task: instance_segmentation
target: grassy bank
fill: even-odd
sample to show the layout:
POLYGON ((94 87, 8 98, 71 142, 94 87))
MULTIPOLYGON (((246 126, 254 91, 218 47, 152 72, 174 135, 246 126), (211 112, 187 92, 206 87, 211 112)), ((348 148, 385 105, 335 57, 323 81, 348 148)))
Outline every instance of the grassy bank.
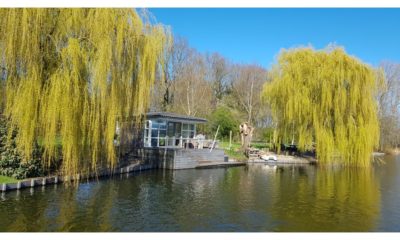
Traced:
POLYGON ((219 148, 223 149, 224 150, 226 155, 228 155, 230 159, 234 159, 240 161, 246 160, 247 158, 241 150, 240 151, 241 144, 236 142, 232 142, 232 144, 230 148, 229 147, 229 141, 220 141, 219 144, 219 148))
POLYGON ((5 183, 11 183, 19 181, 17 179, 5 176, 1 176, 0 174, 0 184, 5 183))
MULTIPOLYGON (((225 151, 225 154, 229 156, 229 158, 241 161, 243 160, 247 160, 247 158, 244 154, 241 149, 241 143, 237 142, 232 142, 231 147, 229 147, 229 141, 220 141, 219 143, 219 147, 225 151)), ((251 144, 251 147, 260 149, 264 149, 269 147, 269 145, 267 143, 255 142, 251 144)))

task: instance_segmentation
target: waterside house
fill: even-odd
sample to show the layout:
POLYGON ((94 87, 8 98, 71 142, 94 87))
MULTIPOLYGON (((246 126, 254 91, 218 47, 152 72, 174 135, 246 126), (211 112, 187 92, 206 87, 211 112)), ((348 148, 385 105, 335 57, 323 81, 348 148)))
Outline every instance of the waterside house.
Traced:
POLYGON ((197 132, 197 125, 207 123, 206 119, 166 112, 151 112, 146 114, 146 119, 141 129, 139 129, 130 143, 134 150, 129 155, 130 158, 139 159, 148 165, 150 165, 154 168, 177 169, 184 169, 195 168, 200 165, 206 163, 215 163, 224 162, 226 158, 223 150, 218 148, 216 143, 211 140, 207 140, 203 134, 197 132))
POLYGON ((146 115, 147 119, 144 128, 144 147, 179 148, 202 148, 203 144, 199 144, 205 140, 201 136, 202 134, 197 135, 197 124, 207 123, 206 119, 188 116, 180 115, 174 113, 162 112, 151 112, 146 115))

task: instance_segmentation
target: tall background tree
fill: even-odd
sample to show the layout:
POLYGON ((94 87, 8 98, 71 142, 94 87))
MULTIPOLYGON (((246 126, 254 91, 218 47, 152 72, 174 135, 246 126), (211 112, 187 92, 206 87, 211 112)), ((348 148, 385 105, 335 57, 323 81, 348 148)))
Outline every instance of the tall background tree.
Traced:
POLYGON ((329 49, 318 51, 311 48, 300 48, 283 51, 279 56, 278 63, 272 68, 272 81, 264 86, 263 95, 270 105, 275 120, 277 124, 275 139, 276 143, 293 140, 297 143, 300 149, 310 149, 315 140, 317 157, 320 163, 339 163, 345 165, 352 165, 369 166, 373 149, 379 145, 379 126, 376 99, 378 81, 381 77, 376 70, 357 59, 346 54, 344 50, 338 47, 334 47, 329 49))
POLYGON ((187 57, 184 62, 184 65, 180 71, 174 82, 174 101, 172 104, 172 110, 191 116, 204 116, 207 114, 210 107, 212 95, 212 90, 210 84, 206 80, 206 68, 203 56, 193 49, 188 49, 187 57))
POLYGON ((379 117, 381 126, 380 131, 380 149, 383 151, 389 151, 397 147, 400 147, 400 64, 395 63, 391 62, 383 62, 380 66, 383 70, 385 74, 385 88, 381 90, 378 96, 379 108, 379 117))
POLYGON ((229 75, 231 68, 230 64, 224 57, 217 53, 216 53, 206 55, 207 71, 208 80, 211 84, 213 93, 213 106, 214 108, 222 101, 223 97, 227 94, 229 78, 229 75))
POLYGON ((169 41, 169 35, 162 25, 152 25, 142 20, 135 10, 129 9, 0 9, 0 40, 2 75, 1 88, 4 114, 10 122, 11 130, 17 129, 16 143, 26 159, 30 159, 34 144, 40 140, 44 150, 45 165, 49 165, 57 156, 57 142, 61 142, 62 152, 62 169, 65 174, 73 174, 95 170, 100 165, 114 166, 117 162, 117 156, 114 144, 114 140, 117 121, 123 123, 133 116, 138 116, 147 110, 150 97, 149 93, 158 72, 161 68, 164 57, 164 50, 169 41))
POLYGON ((263 84, 267 81, 267 71, 263 68, 259 66, 255 65, 236 65, 232 70, 232 79, 231 83, 232 99, 234 103, 240 110, 243 114, 243 119, 249 123, 254 125, 258 116, 261 105, 261 93, 263 84))

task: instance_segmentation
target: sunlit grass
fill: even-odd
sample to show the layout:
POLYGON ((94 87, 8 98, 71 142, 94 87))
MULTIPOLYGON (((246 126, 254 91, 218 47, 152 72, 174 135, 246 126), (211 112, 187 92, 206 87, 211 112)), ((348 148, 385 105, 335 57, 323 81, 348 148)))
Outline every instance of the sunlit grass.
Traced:
MULTIPOLYGON (((240 161, 247 160, 247 158, 243 152, 241 148, 241 143, 239 142, 232 142, 230 147, 229 145, 229 141, 221 141, 218 143, 220 148, 224 150, 226 155, 228 155, 230 159, 234 159, 240 161)), ((262 142, 255 142, 251 143, 251 148, 255 148, 260 149, 260 150, 270 148, 270 144, 262 142)))
POLYGON ((3 183, 11 183, 19 181, 17 179, 5 176, 1 176, 0 174, 0 184, 3 183))
POLYGON ((227 142, 222 141, 220 142, 219 143, 219 148, 223 149, 226 155, 228 155, 230 159, 234 159, 240 161, 247 160, 247 158, 244 154, 240 148, 241 148, 241 144, 236 142, 232 142, 231 146, 229 148, 229 141, 227 142))

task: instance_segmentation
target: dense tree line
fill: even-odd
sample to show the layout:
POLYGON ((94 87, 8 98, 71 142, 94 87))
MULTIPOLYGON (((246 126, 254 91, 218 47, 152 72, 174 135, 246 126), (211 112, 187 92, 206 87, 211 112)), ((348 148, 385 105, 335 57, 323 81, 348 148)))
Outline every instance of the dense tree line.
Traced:
POLYGON ((175 37, 172 46, 167 52, 165 61, 166 65, 165 70, 165 78, 156 85, 153 90, 153 99, 151 108, 155 111, 171 111, 192 116, 204 117, 210 119, 210 125, 204 130, 208 133, 215 131, 215 126, 214 116, 218 116, 223 112, 229 111, 229 123, 225 126, 221 136, 225 137, 229 136, 229 131, 233 131, 237 135, 239 123, 245 121, 258 126, 268 127, 271 122, 267 120, 270 115, 265 111, 266 107, 261 105, 261 99, 260 95, 262 86, 267 80, 267 73, 266 69, 258 65, 252 64, 237 64, 232 62, 218 53, 200 53, 195 49, 191 47, 186 39, 179 37, 175 37))
MULTIPOLYGON (((276 71, 272 69, 282 67, 284 63, 278 61, 270 71, 255 64, 236 64, 218 53, 200 53, 195 49, 191 47, 186 39, 177 37, 166 55, 165 82, 156 86, 153 90, 153 101, 152 109, 158 111, 170 111, 195 116, 205 117, 209 119, 208 134, 216 130, 214 118, 220 119, 221 113, 229 111, 227 118, 231 119, 233 123, 225 123, 232 128, 224 132, 221 137, 226 137, 230 130, 237 132, 237 127, 233 127, 235 123, 246 121, 257 127, 256 138, 265 141, 271 141, 273 137, 273 131, 280 128, 271 111, 271 103, 261 102, 261 93, 264 85, 276 79, 277 77, 276 71)), ((358 65, 350 66, 341 65, 341 68, 336 66, 341 60, 335 63, 333 59, 332 73, 339 74, 337 79, 342 79, 343 71, 347 71, 350 75, 360 71, 360 76, 353 79, 362 78, 363 84, 357 84, 349 93, 354 94, 362 88, 360 97, 354 104, 364 104, 367 99, 373 104, 377 104, 377 110, 367 110, 364 106, 362 114, 370 114, 370 119, 377 115, 379 120, 377 133, 371 126, 364 134, 376 139, 368 143, 368 150, 372 147, 383 150, 398 146, 400 142, 400 122, 399 118, 400 106, 400 69, 399 64, 387 62, 377 67, 368 67, 359 63, 366 68, 359 70, 358 65), (362 75, 369 71, 369 75, 362 75)), ((308 71, 307 69, 321 70, 323 59, 308 62, 303 59, 298 60, 303 64, 298 66, 298 71, 308 71)), ((328 88, 332 77, 324 73, 323 77, 313 78, 328 88)), ((323 104, 330 101, 337 101, 332 98, 343 92, 323 92, 325 99, 323 104)), ((304 91, 300 92, 304 82, 297 86, 292 84, 290 88, 296 88, 291 96, 303 95, 304 91)), ((308 134, 306 138, 309 144, 315 140, 315 133, 307 128, 303 129, 308 134)), ((290 143, 294 141, 292 134, 286 129, 286 136, 278 142, 290 143)), ((298 97, 296 106, 300 109, 307 109, 307 104, 298 97)), ((334 105, 328 105, 335 109, 348 108, 356 105, 334 105)), ((329 46, 326 51, 332 51, 333 55, 339 55, 338 50, 335 46, 329 46)), ((348 141, 347 146, 353 148, 360 137, 355 136, 352 142, 348 141)), ((326 142, 319 145, 335 147, 335 143, 330 144, 326 142)), ((336 122, 334 131, 340 131, 340 126, 336 122)), ((274 95, 278 90, 265 93, 267 95, 274 95)), ((280 58, 287 56, 289 52, 282 52, 280 58)), ((337 100, 344 99, 348 95, 338 96, 337 100)), ((320 109, 321 105, 310 106, 311 108, 320 109)), ((296 139, 297 144, 306 139, 296 139)), ((305 75, 303 81, 310 78, 305 75)), ((338 139, 334 133, 333 138, 338 139)), ((338 116, 346 113, 341 112, 338 116)), ((345 59, 345 52, 342 59, 345 59)), ((351 60, 346 60, 348 64, 351 60)), ((313 116, 310 111, 309 116, 313 116)), ((297 124, 295 128, 301 126, 297 124)), ((280 108, 284 108, 283 104, 280 108)))

